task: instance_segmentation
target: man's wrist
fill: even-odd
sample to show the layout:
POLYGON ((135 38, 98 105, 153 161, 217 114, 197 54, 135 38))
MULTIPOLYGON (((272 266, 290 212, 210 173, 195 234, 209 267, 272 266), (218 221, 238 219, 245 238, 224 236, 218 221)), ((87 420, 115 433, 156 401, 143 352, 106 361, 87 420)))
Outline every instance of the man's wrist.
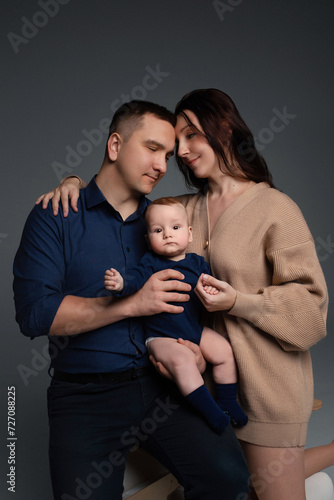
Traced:
POLYGON ((138 302, 135 297, 135 295, 130 295, 132 296, 115 298, 112 302, 109 307, 114 307, 114 313, 116 310, 118 315, 119 319, 127 319, 135 317, 140 316, 139 311, 138 302))
POLYGON ((122 300, 125 312, 127 318, 131 318, 140 316, 141 315, 139 311, 137 296, 137 293, 127 297, 124 297, 122 300))

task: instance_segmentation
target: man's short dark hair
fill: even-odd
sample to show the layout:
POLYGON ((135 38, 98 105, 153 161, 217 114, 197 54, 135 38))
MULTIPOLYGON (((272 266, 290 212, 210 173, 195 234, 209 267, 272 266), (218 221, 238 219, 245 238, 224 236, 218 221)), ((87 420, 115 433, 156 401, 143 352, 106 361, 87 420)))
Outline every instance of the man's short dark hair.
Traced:
POLYGON ((176 115, 163 106, 148 101, 132 100, 132 101, 125 103, 116 110, 109 128, 109 133, 106 146, 105 157, 108 157, 108 141, 111 135, 116 132, 121 134, 125 141, 129 140, 135 129, 139 126, 143 119, 144 115, 150 114, 171 124, 174 128, 176 125, 176 115))
POLYGON ((133 100, 120 106, 114 115, 109 130, 109 138, 112 133, 116 132, 123 133, 124 139, 128 140, 143 118, 144 114, 151 114, 156 117, 169 123, 175 128, 176 122, 176 115, 163 106, 147 101, 133 100))

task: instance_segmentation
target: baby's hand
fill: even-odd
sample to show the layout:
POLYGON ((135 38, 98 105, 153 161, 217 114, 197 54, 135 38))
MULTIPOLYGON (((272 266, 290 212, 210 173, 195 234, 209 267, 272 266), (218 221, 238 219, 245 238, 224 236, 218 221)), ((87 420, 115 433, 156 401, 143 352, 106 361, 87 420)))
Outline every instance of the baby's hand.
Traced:
POLYGON ((209 285, 205 285, 204 284, 203 289, 207 294, 212 295, 216 295, 220 292, 219 291, 216 287, 209 285))
POLYGON ((122 277, 120 273, 115 269, 111 268, 112 269, 105 271, 104 282, 105 287, 107 290, 116 291, 122 291, 122 290, 124 286, 124 282, 122 277))
POLYGON ((207 274, 202 274, 199 279, 195 288, 195 292, 208 312, 221 311, 229 311, 234 305, 236 300, 237 292, 233 287, 226 282, 217 279, 207 274))

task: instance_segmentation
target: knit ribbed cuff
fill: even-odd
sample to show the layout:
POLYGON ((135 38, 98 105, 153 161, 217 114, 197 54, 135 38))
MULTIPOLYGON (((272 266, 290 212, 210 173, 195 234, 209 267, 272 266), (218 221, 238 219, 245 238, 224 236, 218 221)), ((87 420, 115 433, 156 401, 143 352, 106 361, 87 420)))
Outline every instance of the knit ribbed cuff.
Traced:
POLYGON ((245 319, 255 324, 258 319, 260 318, 263 311, 264 305, 264 298, 263 294, 248 294, 237 291, 237 295, 235 303, 231 310, 230 309, 229 314, 245 319))

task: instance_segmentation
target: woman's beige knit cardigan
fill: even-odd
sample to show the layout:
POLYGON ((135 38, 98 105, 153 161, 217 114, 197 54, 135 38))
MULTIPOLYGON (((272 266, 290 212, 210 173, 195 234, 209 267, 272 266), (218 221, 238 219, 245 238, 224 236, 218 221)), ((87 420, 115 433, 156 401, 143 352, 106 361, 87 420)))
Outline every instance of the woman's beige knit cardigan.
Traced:
POLYGON ((263 446, 280 447, 300 446, 305 445, 308 421, 312 410, 313 394, 313 377, 309 348, 326 335, 326 318, 328 301, 326 283, 316 253, 313 238, 299 209, 289 197, 261 182, 247 190, 232 203, 221 216, 210 234, 206 197, 199 194, 181 196, 180 200, 186 206, 193 229, 193 242, 187 251, 203 255, 210 265, 213 276, 230 284, 237 290, 236 304, 228 313, 219 312, 211 315, 213 328, 222 334, 226 332, 234 351, 239 373, 239 399, 249 418, 248 425, 236 431, 239 438, 245 441, 263 446))

